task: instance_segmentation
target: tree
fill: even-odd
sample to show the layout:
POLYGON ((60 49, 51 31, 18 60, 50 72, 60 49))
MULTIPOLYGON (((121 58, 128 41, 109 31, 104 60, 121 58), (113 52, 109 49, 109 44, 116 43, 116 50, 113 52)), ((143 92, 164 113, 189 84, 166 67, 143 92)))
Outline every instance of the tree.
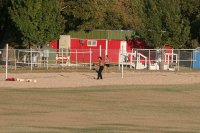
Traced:
POLYGON ((193 21, 199 13, 200 9, 200 0, 180 0, 181 11, 183 16, 189 18, 190 21, 193 21))
POLYGON ((71 30, 90 30, 97 29, 118 30, 130 30, 134 29, 138 27, 142 24, 138 14, 137 14, 140 9, 140 0, 94 0, 85 0, 87 1, 79 0, 64 0, 63 3, 63 15, 65 16, 66 26, 66 30, 67 32, 71 30))
POLYGON ((70 31, 71 30, 87 30, 98 29, 100 26, 103 20, 102 19, 105 9, 105 6, 108 1, 109 0, 84 0, 86 1, 80 0, 64 0, 63 10, 63 14, 65 18, 66 32, 70 31))
POLYGON ((45 45, 51 41, 59 38, 59 36, 63 31, 68 32, 72 30, 84 30, 88 31, 96 29, 119 30, 135 30, 137 34, 141 35, 150 46, 157 47, 162 47, 166 43, 172 44, 174 48, 195 47, 192 45, 188 45, 191 41, 196 40, 200 41, 200 0, 0 0, 0 43, 7 38, 9 38, 11 42, 16 40, 12 38, 17 36, 18 40, 23 40, 24 44, 32 45, 35 44, 41 46, 45 45), (21 32, 16 34, 16 31, 21 32), (8 12, 8 6, 9 8, 9 15, 8 12))
POLYGON ((119 1, 113 0, 114 1, 109 1, 109 5, 107 7, 104 15, 103 18, 102 28, 107 29, 112 29, 117 30, 115 29, 122 30, 134 30, 142 25, 142 22, 140 18, 139 17, 139 12, 141 8, 140 7, 140 0, 123 0, 119 1))
POLYGON ((195 48, 199 46, 200 42, 200 0, 181 0, 181 9, 183 17, 187 18, 188 20, 189 18, 191 28, 190 32, 191 36, 190 34, 191 39, 190 43, 187 44, 189 44, 188 47, 193 48, 195 48))
POLYGON ((175 48, 184 48, 186 43, 189 39, 190 29, 189 22, 186 18, 182 17, 180 5, 180 0, 175 0, 177 1, 171 0, 144 0, 144 2, 143 13, 141 14, 142 20, 143 18, 144 27, 140 30, 140 34, 142 34, 146 40, 151 46, 156 47, 162 47, 164 43, 168 43, 172 45, 175 48))
POLYGON ((14 22, 16 26, 21 33, 22 35, 22 39, 27 46, 36 45, 40 47, 41 47, 54 40, 59 38, 59 36, 63 31, 64 27, 63 18, 60 12, 61 10, 61 6, 59 1, 53 0, 11 0, 11 6, 9 9, 9 13, 13 22, 14 22))
POLYGON ((6 30, 8 26, 8 18, 7 5, 7 1, 3 0, 0 0, 0 41, 1 47, 0 48, 4 47, 2 45, 2 44, 5 34, 6 30))

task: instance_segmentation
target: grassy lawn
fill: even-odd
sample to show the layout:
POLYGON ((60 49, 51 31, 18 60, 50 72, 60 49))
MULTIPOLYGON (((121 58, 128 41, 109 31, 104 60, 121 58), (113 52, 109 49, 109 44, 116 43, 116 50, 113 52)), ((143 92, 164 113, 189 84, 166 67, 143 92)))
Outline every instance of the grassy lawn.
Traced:
POLYGON ((110 86, 75 88, 29 89, 24 89, 14 88, 16 89, 4 88, 0 88, 0 132, 3 133, 198 133, 200 130, 200 85, 182 85, 177 86, 173 85, 174 86, 110 86))

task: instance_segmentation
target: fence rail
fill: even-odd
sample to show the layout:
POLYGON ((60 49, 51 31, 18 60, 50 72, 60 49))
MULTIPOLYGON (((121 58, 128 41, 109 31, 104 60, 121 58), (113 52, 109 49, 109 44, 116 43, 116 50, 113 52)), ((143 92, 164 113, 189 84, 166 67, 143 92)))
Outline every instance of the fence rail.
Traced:
MULTIPOLYGON (((20 67, 27 67, 32 70, 35 68, 44 68, 48 69, 50 67, 61 66, 61 68, 67 67, 76 68, 81 66, 85 66, 92 70, 93 63, 98 63, 98 56, 101 55, 104 61, 107 52, 110 64, 114 64, 119 66, 119 69, 122 64, 127 66, 132 69, 137 69, 160 70, 169 70, 192 69, 200 69, 200 51, 197 49, 134 49, 125 51, 109 49, 105 50, 106 49, 57 49, 59 50, 53 49, 8 49, 8 66, 13 66, 14 70, 20 67)), ((0 66, 3 67, 6 63, 6 49, 0 49, 0 66)))

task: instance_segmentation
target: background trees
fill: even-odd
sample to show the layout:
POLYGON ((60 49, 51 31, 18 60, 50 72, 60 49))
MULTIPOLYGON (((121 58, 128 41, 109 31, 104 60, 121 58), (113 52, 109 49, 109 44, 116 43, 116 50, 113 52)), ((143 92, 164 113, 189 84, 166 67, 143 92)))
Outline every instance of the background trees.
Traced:
POLYGON ((34 45, 41 46, 45 45, 49 42, 59 38, 59 35, 63 33, 66 34, 70 31, 75 30, 83 30, 88 31, 96 29, 117 30, 134 30, 136 34, 141 36, 150 45, 154 47, 161 47, 166 43, 172 44, 174 48, 194 48, 199 46, 200 38, 200 0, 123 0, 59 0, 0 0, 0 43, 2 44, 6 42, 16 42, 20 40, 24 42, 25 46, 34 45))
MULTIPOLYGON (((0 44, 2 43, 3 42, 6 30, 8 27, 8 11, 7 9, 8 5, 7 7, 8 2, 4 0, 0 0, 0 44)), ((0 49, 2 46, 0 45, 0 49)))
POLYGON ((144 36, 145 40, 151 45, 154 47, 162 47, 164 43, 172 44, 174 48, 184 48, 189 38, 190 30, 189 22, 187 18, 183 17, 181 13, 180 1, 179 0, 173 1, 175 0, 154 0, 148 1, 150 0, 144 0, 144 4, 143 11, 141 15, 141 16, 143 20, 144 26, 140 31, 141 35, 144 36))
POLYGON ((182 15, 183 17, 188 19, 190 23, 191 30, 190 31, 190 37, 191 43, 189 43, 188 47, 193 48, 197 47, 199 46, 200 38, 200 0, 181 0, 181 7, 182 15))
POLYGON ((24 43, 30 46, 34 44, 38 46, 42 46, 48 44, 49 42, 54 40, 58 38, 61 33, 62 35, 62 33, 64 29, 63 23, 64 24, 62 15, 61 17, 60 11, 61 7, 59 1, 53 0, 11 0, 11 5, 9 9, 9 12, 12 20, 15 24, 19 31, 21 32, 24 43))
POLYGON ((67 32, 71 30, 89 30, 98 29, 100 28, 103 21, 104 11, 105 13, 106 8, 109 3, 109 0, 84 0, 86 1, 80 0, 64 0, 63 8, 62 12, 65 19, 65 31, 67 32))
POLYGON ((103 22, 101 26, 104 29, 117 30, 115 29, 130 30, 134 30, 140 27, 141 27, 142 23, 141 18, 140 18, 138 13, 140 12, 141 8, 141 1, 139 0, 123 0, 119 1, 113 0, 114 1, 110 1, 109 4, 106 9, 103 18, 103 22))

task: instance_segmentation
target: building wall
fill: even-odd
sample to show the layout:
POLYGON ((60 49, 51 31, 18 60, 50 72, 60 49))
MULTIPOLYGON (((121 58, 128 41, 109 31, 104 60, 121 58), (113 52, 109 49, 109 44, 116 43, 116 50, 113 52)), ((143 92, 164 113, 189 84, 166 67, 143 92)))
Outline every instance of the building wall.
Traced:
POLYGON ((49 46, 55 49, 58 49, 59 47, 59 40, 55 40, 55 41, 49 43, 49 46))
MULTIPOLYGON (((106 50, 106 39, 89 39, 75 38, 71 38, 70 41, 70 61, 74 63, 77 61, 79 63, 86 63, 90 62, 90 49, 92 52, 92 62, 98 62, 98 58, 100 55, 100 45, 102 50, 101 53, 103 60, 105 60, 106 50), (97 44, 96 46, 88 46, 88 41, 90 40, 96 40, 97 44)), ((108 40, 107 47, 107 53, 109 57, 110 62, 113 63, 118 63, 119 59, 119 55, 121 42, 123 40, 108 40)), ((131 40, 127 41, 127 48, 126 46, 127 52, 131 52, 133 48, 147 48, 144 42, 142 41, 134 41, 131 40)), ((57 41, 55 41, 50 43, 50 46, 56 49, 60 48, 59 47, 59 42, 57 41)))
POLYGON ((72 62, 76 62, 76 60, 79 62, 86 63, 90 62, 90 49, 92 52, 92 62, 98 62, 98 58, 100 55, 100 46, 102 50, 101 53, 103 60, 105 57, 106 41, 107 40, 95 40, 97 41, 97 45, 95 46, 88 46, 88 41, 91 39, 87 40, 89 39, 83 39, 75 38, 77 39, 73 38, 75 39, 71 39, 71 43, 70 50, 71 54, 70 55, 70 61, 72 62))

